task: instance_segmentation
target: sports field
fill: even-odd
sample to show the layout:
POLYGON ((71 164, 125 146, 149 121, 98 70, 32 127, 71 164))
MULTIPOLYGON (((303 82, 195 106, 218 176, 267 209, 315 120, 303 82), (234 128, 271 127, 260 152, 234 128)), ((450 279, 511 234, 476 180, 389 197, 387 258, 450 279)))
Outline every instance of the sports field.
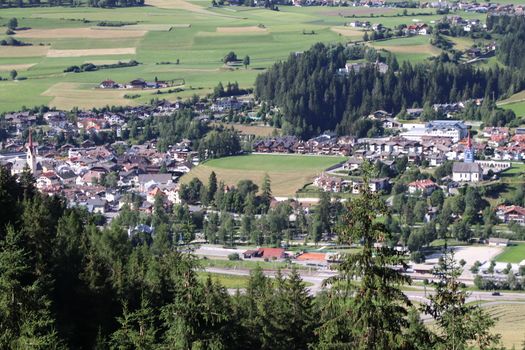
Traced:
MULTIPOLYGON (((392 27, 417 21, 430 22, 442 18, 429 9, 414 9, 415 14, 402 15, 402 9, 357 7, 304 7, 280 6, 279 11, 255 8, 229 6, 214 8, 209 0, 149 0, 146 7, 115 9, 89 8, 82 7, 7 9, 2 10, 0 25, 5 25, 8 18, 17 17, 20 27, 28 27, 32 29, 18 31, 14 38, 34 45, 19 47, 0 47, 0 77, 7 78, 11 69, 16 69, 19 76, 27 79, 16 81, 0 81, 0 112, 44 104, 66 109, 76 105, 84 108, 98 107, 102 104, 127 104, 148 102, 156 91, 134 91, 139 97, 131 102, 123 100, 122 94, 107 90, 102 98, 95 88, 102 80, 111 79, 122 84, 137 78, 166 80, 185 79, 184 91, 161 95, 165 98, 172 99, 210 92, 219 82, 238 81, 241 87, 251 87, 257 75, 276 61, 286 59, 291 53, 305 51, 315 43, 344 43, 360 40, 365 32, 344 25, 357 19, 392 27), (128 61, 135 59, 142 64, 135 67, 106 69, 92 72, 64 73, 64 68, 89 62, 128 61), (225 67, 221 59, 230 51, 234 51, 241 59, 246 55, 251 57, 249 69, 225 67), (121 27, 103 27, 96 25, 102 21, 120 21, 128 23, 121 27)), ((372 45, 396 52, 400 60, 420 61, 440 51, 429 46, 427 38, 384 41, 372 45)), ((461 13, 464 18, 484 18, 483 14, 461 13)))
POLYGON ((501 254, 497 256, 495 260, 499 262, 519 263, 524 260, 525 260, 525 243, 518 243, 518 244, 507 247, 501 254))
POLYGON ((230 157, 207 161, 193 169, 182 178, 182 182, 188 182, 195 177, 206 183, 212 171, 216 173, 219 180, 228 185, 236 185, 240 180, 247 179, 252 180, 260 186, 266 173, 270 176, 273 195, 280 197, 294 196, 297 190, 313 180, 317 176, 326 169, 341 162, 345 161, 346 157, 301 156, 299 155, 248 155, 242 156, 230 157))

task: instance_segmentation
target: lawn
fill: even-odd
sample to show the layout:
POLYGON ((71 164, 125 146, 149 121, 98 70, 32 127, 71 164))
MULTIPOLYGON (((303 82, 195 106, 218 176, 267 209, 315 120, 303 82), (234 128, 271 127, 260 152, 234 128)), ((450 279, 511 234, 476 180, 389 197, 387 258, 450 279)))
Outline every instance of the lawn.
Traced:
MULTIPOLYGON (((428 22, 441 18, 431 10, 423 9, 414 10, 417 14, 402 15, 402 9, 354 7, 305 7, 281 6, 278 12, 258 8, 236 7, 210 8, 210 1, 150 0, 147 7, 115 9, 68 7, 13 9, 2 9, 2 18, 17 17, 20 26, 33 28, 19 33, 20 39, 34 45, 25 47, 3 47, 0 51, 0 77, 6 78, 11 67, 17 64, 20 76, 28 79, 18 82, 0 81, 0 112, 15 110, 22 107, 44 104, 66 109, 76 105, 86 108, 104 105, 147 103, 156 91, 139 91, 140 97, 132 101, 123 99, 122 94, 107 90, 101 97, 94 88, 103 80, 110 79, 123 83, 138 78, 152 80, 156 77, 161 80, 184 79, 183 91, 161 95, 166 99, 187 98, 196 93, 202 95, 210 92, 220 82, 237 81, 241 87, 252 87, 257 75, 277 61, 286 59, 291 53, 305 51, 315 43, 344 43, 362 38, 362 32, 344 25, 353 20, 351 16, 390 27, 411 23, 417 20, 428 22), (139 60, 140 66, 79 73, 63 73, 66 67, 91 62, 126 61, 131 59, 139 60), (250 56, 252 64, 247 68, 229 69, 223 66, 222 59, 230 51, 234 51, 239 57, 250 56), (138 23, 121 28, 99 28, 97 22, 115 20, 138 23), (178 60, 179 64, 161 65, 157 63, 178 60)), ((421 61, 440 52, 428 44, 428 38, 416 37, 379 42, 371 45, 393 51, 401 60, 421 61)), ((481 17, 477 14, 460 13, 465 18, 481 17)))
POLYGON ((497 256, 495 260, 499 262, 519 263, 523 260, 525 260, 525 243, 517 243, 516 245, 512 245, 506 248, 505 249, 501 254, 497 256))
POLYGON ((206 183, 212 171, 216 173, 218 179, 228 185, 236 185, 240 180, 249 179, 261 186, 265 174, 268 174, 270 178, 272 191, 274 196, 283 197, 293 197, 298 190, 311 181, 322 172, 326 169, 332 166, 345 161, 346 157, 316 156, 286 155, 260 155, 250 155, 229 157, 207 161, 193 169, 181 179, 182 183, 186 183, 195 177, 206 183))
POLYGON ((510 109, 514 111, 518 117, 520 117, 525 116, 525 91, 521 91, 521 92, 515 94, 510 97, 509 98, 498 103, 498 107, 499 106, 505 109, 510 109))
POLYGON ((202 272, 198 272, 198 278, 203 282, 210 276, 212 280, 219 283, 223 286, 228 289, 243 289, 247 287, 249 278, 248 276, 233 275, 213 273, 202 272))

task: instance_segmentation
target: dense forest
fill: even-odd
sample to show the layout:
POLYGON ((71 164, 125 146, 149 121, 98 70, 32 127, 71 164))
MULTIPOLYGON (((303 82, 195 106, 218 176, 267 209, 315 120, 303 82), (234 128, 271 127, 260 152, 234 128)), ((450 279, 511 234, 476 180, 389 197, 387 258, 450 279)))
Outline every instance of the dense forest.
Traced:
POLYGON ((502 36, 498 43, 497 53, 497 57, 506 65, 520 69, 525 69, 525 61, 523 58, 525 54, 525 16, 489 16, 487 22, 487 27, 491 29, 494 33, 501 34, 502 36))
MULTIPOLYGON (((375 248, 375 243, 389 239, 389 231, 375 218, 387 214, 386 206, 378 195, 365 190, 361 196, 349 202, 341 219, 340 242, 344 244, 361 241, 363 249, 355 254, 343 255, 336 277, 326 282, 326 290, 315 296, 311 295, 297 270, 290 270, 268 279, 260 269, 253 270, 246 289, 232 294, 208 276, 199 271, 199 263, 186 247, 175 244, 181 225, 159 228, 154 236, 129 236, 125 224, 127 210, 105 228, 96 227, 98 219, 79 208, 69 208, 62 198, 42 196, 34 189, 31 175, 26 172, 16 178, 0 167, 0 349, 308 349, 465 349, 471 345, 484 349, 499 349, 498 338, 489 332, 495 322, 478 306, 466 304, 467 295, 457 278, 460 271, 451 254, 445 254, 436 273, 435 293, 428 304, 413 305, 399 289, 411 280, 391 267, 403 264, 403 257, 389 247, 375 248), (432 329, 426 327, 419 317, 424 313, 436 321, 432 329)), ((164 221, 161 216, 179 215, 168 212, 157 201, 152 220, 164 221)))
POLYGON ((339 133, 363 136, 372 128, 372 121, 361 118, 375 110, 382 109, 395 114, 407 108, 418 107, 429 107, 433 104, 463 101, 475 98, 497 99, 525 89, 525 72, 497 67, 486 69, 475 68, 470 65, 459 65, 437 61, 413 65, 406 61, 398 67, 396 61, 390 61, 389 70, 384 74, 380 73, 373 64, 363 67, 356 72, 352 70, 346 75, 338 74, 338 69, 344 67, 348 59, 348 49, 340 45, 330 47, 320 43, 301 54, 292 54, 286 61, 277 63, 268 70, 257 77, 255 91, 257 98, 280 107, 284 116, 283 127, 286 132, 304 137, 308 137, 320 131, 336 129, 339 133))

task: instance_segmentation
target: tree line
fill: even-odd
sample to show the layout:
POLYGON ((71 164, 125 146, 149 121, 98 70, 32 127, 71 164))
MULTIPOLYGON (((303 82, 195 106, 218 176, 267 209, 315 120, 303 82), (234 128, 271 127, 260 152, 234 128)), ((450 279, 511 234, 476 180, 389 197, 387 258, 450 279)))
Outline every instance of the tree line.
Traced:
POLYGON ((489 16, 490 21, 487 21, 487 26, 491 28, 494 32, 499 34, 502 36, 498 43, 497 49, 496 50, 498 59, 506 65, 520 69, 525 68, 525 60, 523 59, 525 52, 525 18, 522 16, 489 16))
POLYGON ((382 109, 395 114, 407 108, 443 103, 463 101, 475 98, 497 99, 521 90, 525 87, 525 76, 522 71, 497 67, 485 69, 439 61, 431 63, 412 64, 404 61, 397 70, 392 64, 386 73, 380 73, 372 63, 346 75, 338 74, 338 69, 344 66, 349 58, 348 49, 341 45, 329 46, 319 43, 304 53, 293 54, 285 61, 277 63, 256 78, 255 93, 258 98, 281 108, 284 116, 283 127, 286 133, 307 137, 324 130, 336 130, 341 134, 351 134, 365 137, 373 122, 363 117, 372 111, 382 109))

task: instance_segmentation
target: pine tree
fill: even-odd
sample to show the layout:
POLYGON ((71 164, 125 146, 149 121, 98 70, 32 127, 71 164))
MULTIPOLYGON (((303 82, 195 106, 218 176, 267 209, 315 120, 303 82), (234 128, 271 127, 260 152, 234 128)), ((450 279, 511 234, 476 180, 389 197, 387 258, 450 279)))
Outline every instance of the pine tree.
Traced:
MULTIPOLYGON (((378 217, 387 215, 387 209, 385 204, 377 193, 373 193, 369 188, 368 179, 371 169, 371 164, 364 164, 365 175, 361 196, 351 200, 347 205, 347 210, 342 219, 342 227, 339 233, 339 241, 344 244, 350 244, 362 241, 362 252, 343 256, 338 276, 329 280, 334 290, 333 295, 342 299, 343 311, 351 320, 352 327, 341 331, 352 333, 349 342, 342 345, 339 340, 324 339, 321 348, 332 346, 350 346, 355 349, 372 349, 383 350, 399 348, 403 342, 402 331, 407 325, 406 317, 407 313, 406 306, 410 304, 408 299, 400 289, 401 285, 410 282, 410 279, 391 267, 404 264, 403 257, 394 250, 386 245, 390 238, 390 234, 383 223, 377 221, 378 217), (351 307, 347 308, 345 299, 351 297, 350 303, 351 307), (382 246, 376 249, 376 243, 382 246), (361 279, 356 281, 356 277, 361 279)), ((338 324, 340 315, 329 321, 320 328, 330 327, 331 323, 338 324)))
POLYGON ((266 212, 269 208, 272 199, 271 182, 270 178, 268 174, 265 174, 261 188, 261 202, 263 206, 263 211, 266 212))
POLYGON ((208 184, 208 190, 207 194, 208 198, 208 204, 212 204, 216 194, 218 188, 217 183, 217 179, 216 175, 214 171, 212 171, 209 177, 208 184))
POLYGON ((125 350, 125 349, 150 350, 157 349, 159 345, 157 342, 157 329, 155 326, 155 315, 154 310, 150 307, 147 299, 143 295, 140 308, 132 312, 128 310, 127 306, 124 306, 123 315, 118 318, 119 329, 112 334, 110 342, 113 348, 125 350))
POLYGON ((50 312, 50 302, 44 291, 49 290, 49 285, 44 275, 33 279, 28 253, 23 247, 23 236, 9 226, 5 240, 0 243, 0 348, 29 349, 62 349, 63 345, 54 329, 54 321, 50 312))
POLYGON ((467 304, 468 293, 462 287, 458 279, 461 275, 462 269, 455 260, 453 252, 446 250, 434 272, 438 280, 435 284, 435 293, 429 296, 430 303, 424 305, 420 308, 435 320, 438 328, 438 340, 435 349, 452 350, 463 350, 469 348, 469 344, 474 343, 478 349, 492 349, 499 344, 500 335, 495 335, 490 331, 496 321, 477 305, 467 304))

